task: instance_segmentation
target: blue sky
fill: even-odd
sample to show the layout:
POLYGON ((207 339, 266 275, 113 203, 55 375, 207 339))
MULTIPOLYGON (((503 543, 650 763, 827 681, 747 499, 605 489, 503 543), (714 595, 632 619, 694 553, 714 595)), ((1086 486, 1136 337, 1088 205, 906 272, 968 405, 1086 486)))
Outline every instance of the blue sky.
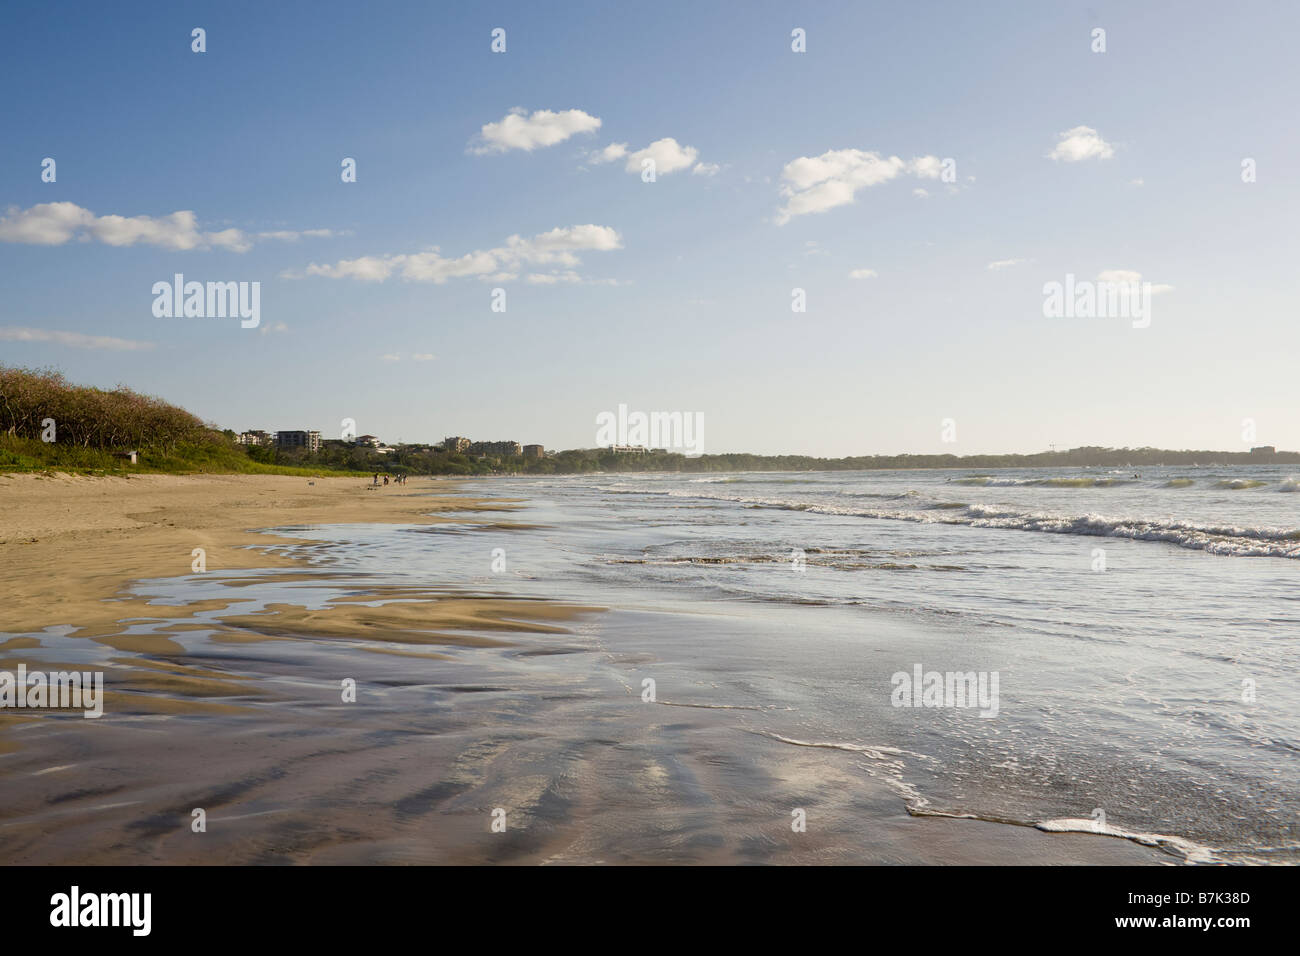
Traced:
POLYGON ((705 450, 820 454, 1029 451, 1085 444, 1243 449, 1246 418, 1262 443, 1300 449, 1294 363, 1300 351, 1295 107, 1300 81, 1292 49, 1300 8, 1282 3, 900 3, 459 4, 193 4, 7 6, 0 16, 3 97, 0 362, 59 368, 74 381, 157 393, 224 427, 337 431, 343 417, 386 440, 429 441, 456 434, 578 448, 594 445, 596 414, 618 408, 702 413, 705 450), (1120 318, 1044 318, 1044 282, 1136 273, 1156 287, 1147 329, 1120 318), (245 329, 229 318, 155 318, 151 287, 180 271, 188 280, 261 282, 261 328, 245 329), (650 184, 627 165, 653 143, 661 171, 650 184), (356 158, 357 183, 340 182, 342 158, 356 158), (192 28, 205 28, 207 52, 191 52, 192 28), (807 53, 791 52, 793 28, 806 30, 807 53), (806 290, 807 312, 791 312, 792 289, 806 290), (490 52, 495 27, 506 29, 506 53, 490 52), (43 158, 56 159, 57 181, 41 182, 43 158), (506 312, 491 311, 492 289, 506 289, 506 312), (1241 181, 1244 158, 1256 161, 1257 181, 1241 181), (1106 29, 1106 52, 1092 52, 1095 27, 1106 29), (941 441, 943 419, 956 422, 956 442, 941 441), (953 159, 952 182, 936 174, 941 160, 953 159))

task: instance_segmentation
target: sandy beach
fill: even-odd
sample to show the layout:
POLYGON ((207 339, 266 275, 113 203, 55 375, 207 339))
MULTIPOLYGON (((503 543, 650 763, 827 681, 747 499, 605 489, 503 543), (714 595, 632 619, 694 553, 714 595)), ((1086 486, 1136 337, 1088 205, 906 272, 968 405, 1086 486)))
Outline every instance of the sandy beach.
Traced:
MULTIPOLYGON (((911 815, 894 790, 875 782, 872 751, 788 739, 749 722, 764 708, 711 705, 708 678, 661 674, 665 698, 646 707, 635 680, 679 640, 728 640, 736 621, 654 615, 536 596, 536 589, 448 572, 448 580, 411 580, 335 563, 318 527, 395 528, 424 552, 486 535, 504 541, 537 527, 511 518, 520 499, 475 497, 453 483, 427 480, 372 490, 364 479, 226 476, 102 478, 0 477, 2 576, 8 598, 0 625, 0 667, 104 669, 104 716, 7 710, 0 714, 0 771, 8 799, 0 817, 0 844, 9 863, 246 863, 639 862, 1152 863, 1168 858, 1153 848, 1077 834, 1045 834, 1029 827, 911 815), (808 807, 815 824, 792 841, 788 807, 808 807), (341 699, 339 682, 356 679, 356 702, 341 699), (206 550, 207 571, 193 571, 193 548, 206 550), (491 829, 496 812, 509 813, 508 831, 491 829), (193 831, 191 814, 204 811, 207 830, 193 831)), ((758 643, 789 632, 788 624, 751 619, 743 624, 758 643)))
POLYGON ((441 513, 476 512, 475 520, 492 521, 491 513, 509 512, 509 505, 456 496, 451 483, 427 480, 416 485, 372 487, 369 477, 321 478, 233 475, 102 477, 24 474, 0 476, 0 584, 7 597, 0 611, 0 632, 33 631, 57 624, 75 626, 80 634, 107 635, 121 618, 138 615, 184 615, 184 608, 162 609, 121 593, 129 581, 192 573, 195 549, 203 549, 207 572, 240 568, 292 568, 297 561, 266 549, 274 542, 250 529, 311 524, 374 522, 429 524, 450 520, 441 513), (447 491, 431 499, 430 488, 447 491))
MULTIPOLYGON (((122 672, 106 695, 110 708, 147 713, 229 713, 232 709, 218 699, 258 692, 245 679, 186 664, 184 647, 171 638, 190 631, 204 632, 213 642, 238 643, 297 638, 319 640, 342 637, 403 645, 504 646, 506 638, 483 636, 483 632, 561 632, 559 623, 579 610, 551 602, 478 599, 425 589, 361 588, 317 610, 290 604, 266 604, 254 615, 239 613, 240 597, 163 604, 130 589, 133 582, 193 574, 201 548, 204 571, 230 590, 310 579, 295 571, 310 548, 286 555, 283 546, 304 543, 290 536, 258 533, 259 528, 347 523, 397 523, 416 526, 452 521, 499 525, 511 505, 455 495, 451 483, 427 480, 414 486, 373 486, 362 478, 314 478, 238 475, 99 477, 21 474, 0 476, 0 582, 6 597, 0 612, 0 668, 66 666, 57 649, 82 640, 128 655, 112 659, 122 672), (247 577, 243 572, 282 568, 274 576, 247 577), (193 620, 198 613, 210 616, 201 625, 193 620), (361 602, 382 599, 380 607, 361 602)), ((32 713, 0 709, 0 729, 39 720, 32 713)), ((16 748, 13 738, 0 737, 0 754, 16 748)), ((367 649, 382 653, 404 653, 386 646, 367 649)))

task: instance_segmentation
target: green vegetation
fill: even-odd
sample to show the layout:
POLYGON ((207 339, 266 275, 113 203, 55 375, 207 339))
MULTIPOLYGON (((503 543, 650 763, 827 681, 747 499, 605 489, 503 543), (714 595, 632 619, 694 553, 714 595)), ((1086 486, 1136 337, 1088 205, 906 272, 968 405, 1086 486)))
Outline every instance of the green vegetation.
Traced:
POLYGON ((573 474, 597 472, 683 472, 892 470, 934 468, 989 469, 995 468, 1074 467, 1137 468, 1164 465, 1300 464, 1300 452, 1258 453, 1088 447, 1029 455, 922 455, 866 456, 832 459, 785 455, 720 454, 689 458, 677 453, 618 454, 608 449, 570 449, 541 459, 509 458, 471 458, 423 445, 402 445, 387 453, 338 441, 322 441, 320 451, 237 445, 233 430, 218 431, 185 410, 121 386, 111 391, 72 385, 58 372, 0 367, 0 472, 26 471, 216 473, 248 473, 308 475, 386 473, 462 476, 497 474, 573 474), (139 451, 139 464, 130 464, 129 451, 139 451))
POLYGON ((20 369, 0 366, 0 472, 59 471, 82 473, 263 473, 316 475, 324 473, 319 466, 291 467, 253 460, 232 439, 181 408, 120 386, 110 391, 70 384, 57 371, 20 369), (130 464, 129 451, 138 451, 138 464, 130 464))
POLYGON ((693 473, 756 471, 819 471, 933 469, 951 468, 970 469, 1057 467, 1112 467, 1116 468, 1188 465, 1222 465, 1262 463, 1300 464, 1300 452, 1281 452, 1271 455, 1208 451, 1174 451, 1151 448, 1117 449, 1094 446, 1028 455, 921 455, 861 456, 833 459, 791 455, 765 456, 746 454, 704 455, 694 458, 667 452, 653 452, 643 455, 618 454, 602 449, 567 451, 540 462, 516 459, 508 469, 526 473, 571 473, 597 471, 626 472, 659 471, 693 473))
MULTIPOLYGON (((798 456, 762 456, 747 454, 703 455, 692 459, 677 453, 657 451, 641 455, 615 453, 607 449, 567 450, 543 459, 506 458, 473 459, 422 446, 399 446, 387 455, 337 442, 324 442, 319 453, 313 455, 301 450, 249 449, 259 459, 285 464, 317 464, 334 469, 440 475, 526 474, 572 474, 602 472, 656 472, 711 473, 750 471, 819 471, 927 469, 939 468, 970 469, 1058 467, 1092 467, 1137 468, 1164 465, 1224 465, 1261 463, 1300 464, 1300 453, 1280 452, 1270 456, 1225 452, 1091 447, 1029 455, 923 455, 867 456, 833 459, 798 456)), ((1083 484, 1094 479, 1076 479, 1083 484)))

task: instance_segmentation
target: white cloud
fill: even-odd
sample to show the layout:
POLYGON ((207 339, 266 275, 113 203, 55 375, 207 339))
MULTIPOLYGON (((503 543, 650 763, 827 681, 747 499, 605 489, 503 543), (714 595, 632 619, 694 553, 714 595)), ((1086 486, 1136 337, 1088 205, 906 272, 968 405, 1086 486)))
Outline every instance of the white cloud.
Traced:
POLYGON ((853 279, 860 279, 877 278, 877 272, 873 269, 854 269, 849 273, 849 277, 853 279))
MULTIPOLYGON (((517 277, 516 270, 523 265, 549 265, 571 270, 581 264, 577 253, 589 251, 611 251, 622 247, 621 236, 610 227, 588 224, 554 229, 527 239, 516 235, 510 236, 502 246, 487 250, 477 250, 456 258, 444 258, 437 247, 415 254, 361 257, 332 264, 309 264, 305 271, 306 275, 333 278, 350 278, 365 281, 383 281, 395 275, 410 281, 428 281, 441 284, 452 278, 470 277, 494 281, 508 281, 517 277)), ((282 277, 297 278, 295 274, 285 273, 282 277)), ((552 281, 571 281, 557 278, 552 281)))
POLYGON ((274 333, 284 333, 288 331, 288 327, 286 323, 282 322, 278 322, 270 325, 262 325, 259 329, 259 333, 263 335, 274 333))
POLYGON ((922 199, 929 199, 930 194, 925 188, 913 188, 912 194, 916 197, 922 199))
POLYGON ((936 156, 928 155, 914 159, 911 163, 910 171, 919 178, 928 179, 939 179, 943 170, 943 161, 936 156))
POLYGON ((628 151, 628 143, 613 143, 591 154, 590 158, 593 163, 604 163, 616 161, 626 156, 628 151))
POLYGON ((1129 185, 1140 187, 1144 185, 1144 178, 1134 178, 1136 179, 1130 180, 1129 185))
POLYGON ((996 271, 1025 263, 1030 260, 1022 258, 1009 258, 988 263, 987 270, 996 271))
MULTIPOLYGON (((1104 270, 1097 275, 1098 282, 1105 282, 1121 284, 1139 284, 1142 280, 1141 273, 1131 270, 1104 270)), ((1173 291, 1174 286, 1166 284, 1151 284, 1150 291, 1153 295, 1173 291)))
POLYGON ((0 340, 11 341, 42 342, 51 342, 61 345, 78 348, 118 351, 130 351, 149 350, 155 348, 154 343, 103 336, 94 336, 81 333, 10 326, 12 327, 0 327, 0 340))
POLYGON ((579 133, 593 132, 601 127, 601 119, 576 109, 559 111, 537 110, 530 115, 524 108, 514 108, 498 122, 485 124, 481 129, 478 141, 470 146, 470 152, 477 154, 501 153, 514 149, 528 151, 557 144, 579 133))
POLYGON ((302 238, 330 238, 341 234, 329 229, 311 229, 300 231, 281 230, 261 232, 257 234, 257 239, 274 240, 289 242, 295 242, 302 238))
POLYGON ((719 172, 721 167, 718 164, 701 162, 696 164, 692 169, 692 175, 698 175, 713 176, 719 172))
POLYGON ((853 149, 829 150, 818 157, 800 157, 786 164, 783 170, 781 192, 787 202, 777 213, 776 222, 781 226, 795 216, 823 212, 853 202, 858 190, 892 180, 903 174, 910 174, 922 178, 937 178, 943 163, 935 156, 924 156, 905 161, 896 156, 886 158, 877 153, 853 149))
POLYGON ((1109 159, 1114 155, 1114 147, 1108 143, 1092 128, 1085 126, 1078 126, 1059 134, 1059 141, 1047 157, 1058 161, 1077 162, 1092 158, 1109 159))
POLYGON ((667 137, 653 142, 649 146, 628 155, 625 167, 626 172, 640 173, 643 160, 650 159, 654 161, 656 173, 660 175, 668 174, 689 167, 697 161, 698 150, 693 147, 680 145, 673 137, 667 137))
POLYGON ((643 160, 650 159, 654 160, 656 175, 664 175, 694 166, 693 172, 700 175, 713 175, 719 168, 715 164, 697 163, 699 153, 696 148, 679 144, 674 137, 666 137, 653 142, 645 148, 629 152, 627 143, 614 143, 590 154, 588 158, 592 163, 602 163, 625 160, 625 171, 640 174, 643 160))
POLYGON ((527 275, 527 282, 535 284, 581 283, 582 279, 576 272, 569 270, 563 272, 541 273, 535 273, 527 275))
POLYGON ((431 361, 435 359, 435 355, 432 353, 413 353, 411 358, 415 361, 431 361))
POLYGON ((295 240, 301 236, 316 237, 335 235, 331 230, 283 231, 251 235, 235 228, 216 231, 200 231, 194 211, 177 211, 161 217, 108 215, 100 216, 70 201, 36 204, 25 211, 11 206, 0 220, 0 241, 39 245, 62 245, 72 240, 95 241, 118 247, 145 244, 178 251, 215 248, 238 252, 248 251, 257 239, 266 238, 295 240))
POLYGON ((384 361, 391 361, 393 362, 400 361, 401 358, 400 353, 388 353, 381 356, 384 361))

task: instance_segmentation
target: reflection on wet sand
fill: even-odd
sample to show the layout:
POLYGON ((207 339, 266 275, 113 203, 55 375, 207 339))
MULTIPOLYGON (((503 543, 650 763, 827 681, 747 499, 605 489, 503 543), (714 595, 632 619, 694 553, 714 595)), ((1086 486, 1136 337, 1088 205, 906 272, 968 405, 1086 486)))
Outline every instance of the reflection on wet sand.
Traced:
MULTIPOLYGON (((47 666, 105 671, 105 715, 93 721, 72 713, 0 713, 0 770, 7 798, 0 812, 0 842, 11 863, 489 863, 1154 862, 1160 853, 1125 842, 967 821, 914 819, 890 784, 888 762, 870 753, 792 745, 765 722, 791 719, 786 705, 734 706, 712 698, 710 688, 679 682, 657 702, 642 699, 639 677, 659 649, 686 633, 719 641, 737 626, 722 615, 696 620, 504 594, 497 588, 400 583, 342 569, 318 540, 291 552, 280 539, 259 535, 260 550, 240 550, 224 571, 151 575, 134 585, 82 560, 93 600, 71 600, 60 610, 61 625, 26 626, 1 646, 0 668, 47 666), (806 833, 789 826, 796 807, 808 817, 806 833), (492 832, 494 811, 504 812, 505 832, 492 832), (192 827, 197 808, 207 817, 202 833, 192 827)), ((447 502, 427 497, 389 512, 388 520, 416 523, 412 510, 448 512, 447 502)), ((483 503, 459 498, 470 523, 483 503)))

